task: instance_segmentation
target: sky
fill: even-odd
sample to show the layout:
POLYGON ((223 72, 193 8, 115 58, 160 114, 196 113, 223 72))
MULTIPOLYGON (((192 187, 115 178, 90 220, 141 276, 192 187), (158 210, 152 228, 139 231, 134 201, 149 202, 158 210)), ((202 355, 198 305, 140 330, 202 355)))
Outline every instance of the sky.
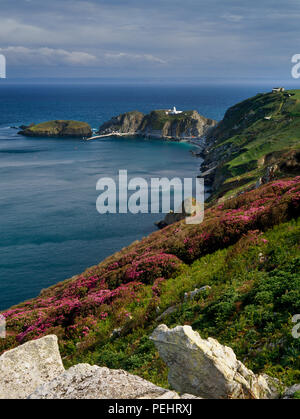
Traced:
POLYGON ((7 58, 7 78, 61 77, 65 78, 88 77, 119 78, 152 78, 192 80, 267 80, 291 80, 291 59, 294 54, 300 54, 300 0, 88 0, 0 0, 0 53, 7 58))

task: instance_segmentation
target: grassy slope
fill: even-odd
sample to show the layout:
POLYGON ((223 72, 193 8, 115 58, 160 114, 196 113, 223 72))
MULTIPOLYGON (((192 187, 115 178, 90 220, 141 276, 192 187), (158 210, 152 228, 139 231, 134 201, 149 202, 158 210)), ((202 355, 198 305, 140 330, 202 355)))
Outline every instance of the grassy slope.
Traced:
POLYGON ((236 105, 228 110, 223 120, 212 134, 216 141, 210 148, 210 155, 215 157, 216 161, 221 161, 217 171, 217 176, 219 180, 217 184, 217 196, 223 195, 230 196, 236 192, 255 183, 259 177, 263 175, 265 167, 264 156, 277 151, 285 152, 292 149, 300 149, 300 90, 295 90, 284 93, 276 93, 260 94, 236 105), (270 121, 264 117, 271 117, 270 121), (288 94, 294 95, 289 98, 288 94))
MULTIPOLYGON (((300 381, 300 341, 292 337, 291 332, 292 327, 291 318, 294 314, 300 312, 300 280, 299 276, 300 260, 300 219, 277 226, 263 235, 258 232, 251 232, 245 236, 235 245, 208 255, 201 258, 185 269, 184 273, 161 284, 159 292, 159 305, 162 311, 171 306, 177 305, 177 310, 162 321, 170 327, 186 324, 190 325, 205 338, 211 336, 217 338, 221 343, 231 346, 239 358, 250 368, 257 372, 264 372, 279 378, 286 384, 292 384, 300 381), (211 289, 200 294, 193 300, 184 303, 183 293, 205 285, 210 285, 211 289)), ((79 362, 88 362, 115 368, 122 368, 139 375, 156 383, 167 387, 167 368, 159 358, 155 349, 148 337, 153 330, 160 322, 143 318, 138 327, 121 337, 103 340, 101 331, 90 347, 69 348, 70 352, 67 365, 79 362)), ((143 292, 143 306, 153 298, 150 285, 143 292)), ((132 312, 137 309, 136 303, 130 303, 126 309, 132 312)))

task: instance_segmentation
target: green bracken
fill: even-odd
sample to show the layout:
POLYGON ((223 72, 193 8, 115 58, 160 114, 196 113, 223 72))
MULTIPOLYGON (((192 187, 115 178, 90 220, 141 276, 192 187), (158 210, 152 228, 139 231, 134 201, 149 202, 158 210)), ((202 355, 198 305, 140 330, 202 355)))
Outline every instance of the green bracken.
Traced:
MULTIPOLYGON (((212 336, 222 343, 232 347, 239 359, 256 372, 264 372, 281 379, 284 384, 290 385, 300 381, 300 340, 292 337, 292 316, 300 311, 300 279, 299 275, 300 263, 300 219, 274 227, 263 235, 257 232, 249 232, 235 245, 202 257, 185 269, 184 273, 161 284, 158 304, 161 312, 171 306, 177 305, 177 309, 162 321, 170 327, 186 324, 190 325, 205 338, 212 336), (194 299, 184 302, 184 293, 208 284, 212 288, 200 293, 194 299)), ((139 297, 142 304, 135 302, 126 307, 131 313, 137 325, 134 329, 117 338, 110 338, 102 328, 106 329, 107 325, 102 323, 99 330, 93 337, 90 347, 83 345, 82 349, 74 346, 65 361, 67 366, 81 362, 103 365, 113 368, 122 368, 167 388, 167 368, 159 358, 154 346, 148 337, 159 323, 153 317, 147 318, 148 306, 154 302, 150 285, 139 297)))

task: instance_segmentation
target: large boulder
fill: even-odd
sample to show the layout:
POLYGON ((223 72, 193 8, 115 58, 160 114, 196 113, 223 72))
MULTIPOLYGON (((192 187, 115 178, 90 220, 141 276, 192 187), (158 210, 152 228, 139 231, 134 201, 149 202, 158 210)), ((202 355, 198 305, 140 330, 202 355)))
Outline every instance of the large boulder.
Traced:
POLYGON ((264 376, 257 376, 240 362, 231 348, 222 345, 216 340, 212 338, 204 339, 189 326, 178 326, 173 329, 169 329, 166 325, 161 325, 155 329, 151 337, 158 350, 160 355, 169 367, 169 384, 177 391, 181 393, 188 393, 205 398, 215 398, 219 399, 232 398, 274 398, 278 397, 278 393, 271 387, 264 376))
POLYGON ((58 347, 57 338, 55 335, 49 335, 40 339, 31 341, 24 344, 3 354, 0 358, 0 399, 21 399, 25 398, 33 392, 40 385, 52 380, 64 371, 64 369, 58 347))
MULTIPOLYGON (((122 370, 112 370, 105 367, 91 366, 87 364, 78 364, 63 373, 50 382, 42 385, 35 390, 29 397, 31 399, 180 399, 177 393, 157 386, 137 376, 132 375, 122 370)), ((188 398, 185 394, 182 398, 188 398)))

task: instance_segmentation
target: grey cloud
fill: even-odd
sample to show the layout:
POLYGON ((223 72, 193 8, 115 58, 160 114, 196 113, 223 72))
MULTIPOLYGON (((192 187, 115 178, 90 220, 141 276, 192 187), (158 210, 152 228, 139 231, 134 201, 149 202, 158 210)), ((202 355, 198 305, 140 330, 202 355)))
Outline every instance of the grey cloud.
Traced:
POLYGON ((68 51, 61 49, 55 49, 46 47, 37 49, 18 46, 14 47, 0 48, 0 53, 4 54, 7 58, 15 63, 20 65, 36 63, 40 65, 41 63, 48 65, 58 64, 65 63, 63 64, 80 65, 89 65, 94 64, 98 59, 94 56, 85 52, 77 51, 68 51))
MULTIPOLYGON (((87 66, 109 69, 120 67, 120 73, 124 67, 134 75, 143 68, 156 74, 173 74, 186 76, 191 75, 228 74, 234 77, 242 73, 258 76, 267 76, 271 65, 274 72, 284 75, 290 72, 289 54, 299 53, 299 28, 300 4, 298 0, 262 0, 255 2, 243 0, 106 0, 81 0, 49 1, 1 0, 0 33, 0 47, 4 48, 21 46, 28 49, 26 61, 34 66, 38 53, 42 54, 44 64, 60 62, 69 66, 84 63, 85 68, 83 75, 88 71, 87 66), (49 50, 48 54, 40 52, 43 47, 49 50)), ((10 63, 17 62, 19 52, 10 50, 10 63)))

